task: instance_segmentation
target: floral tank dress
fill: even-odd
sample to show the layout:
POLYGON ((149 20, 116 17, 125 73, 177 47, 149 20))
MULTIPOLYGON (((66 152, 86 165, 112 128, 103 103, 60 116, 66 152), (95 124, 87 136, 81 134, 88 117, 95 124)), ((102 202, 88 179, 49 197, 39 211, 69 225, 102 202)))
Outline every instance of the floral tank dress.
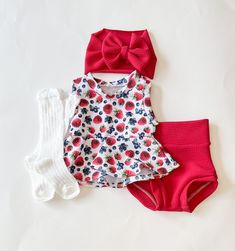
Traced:
POLYGON ((106 187, 121 188, 133 182, 152 179, 156 177, 163 177, 180 165, 166 152, 161 145, 154 137, 155 128, 158 123, 151 107, 150 93, 151 83, 148 79, 140 75, 135 71, 129 75, 117 81, 106 82, 96 78, 90 73, 74 80, 72 90, 73 94, 77 95, 79 100, 70 123, 67 136, 64 142, 64 159, 67 166, 71 172, 81 185, 96 187, 106 187))

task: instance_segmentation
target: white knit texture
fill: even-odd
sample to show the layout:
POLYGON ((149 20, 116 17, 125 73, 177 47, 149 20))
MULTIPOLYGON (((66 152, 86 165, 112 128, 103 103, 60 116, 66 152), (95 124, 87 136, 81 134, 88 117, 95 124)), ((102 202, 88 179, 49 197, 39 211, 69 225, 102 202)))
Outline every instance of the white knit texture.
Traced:
POLYGON ((63 101, 64 98, 60 91, 56 89, 43 89, 38 93, 39 115, 40 133, 38 145, 36 149, 34 154, 26 157, 26 162, 31 171, 36 172, 44 178, 46 182, 44 187, 48 186, 52 186, 56 192, 58 194, 64 199, 71 199, 75 197, 79 194, 80 190, 79 186, 76 180, 69 172, 64 162, 63 157, 63 145, 65 129, 65 111, 63 101))

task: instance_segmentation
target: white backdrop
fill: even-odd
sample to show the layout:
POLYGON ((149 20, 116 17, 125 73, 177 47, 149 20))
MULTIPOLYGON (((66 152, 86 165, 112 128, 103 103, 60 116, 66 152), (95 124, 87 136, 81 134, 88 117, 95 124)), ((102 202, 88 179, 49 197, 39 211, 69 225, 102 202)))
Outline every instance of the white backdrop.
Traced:
POLYGON ((235 251, 235 179, 234 146, 235 134, 234 130, 235 118, 234 114, 235 100, 235 0, 121 0, 117 1, 103 0, 98 1, 60 0, 0 0, 0 136, 1 141, 0 148, 1 159, 0 170, 0 251, 118 251, 122 250, 139 251, 143 250, 186 251, 235 251), (125 190, 101 189, 97 190, 83 189, 79 197, 71 201, 62 201, 59 197, 48 203, 38 203, 32 200, 30 179, 23 165, 23 157, 32 151, 36 143, 39 129, 35 96, 38 90, 45 87, 57 87, 70 91, 72 79, 83 73, 85 50, 91 33, 106 28, 131 30, 148 28, 158 59, 152 93, 154 109, 159 121, 186 120, 209 118, 211 123, 212 157, 218 173, 220 185, 217 191, 197 208, 193 214, 181 213, 153 212, 145 208, 125 190))

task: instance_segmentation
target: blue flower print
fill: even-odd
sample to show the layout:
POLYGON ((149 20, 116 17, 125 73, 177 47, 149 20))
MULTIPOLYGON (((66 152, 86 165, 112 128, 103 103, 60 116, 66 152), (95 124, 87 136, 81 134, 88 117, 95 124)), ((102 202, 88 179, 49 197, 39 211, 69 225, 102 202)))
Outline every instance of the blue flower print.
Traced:
POLYGON ((141 141, 144 137, 145 133, 144 132, 137 134, 139 135, 139 139, 141 139, 141 141))
POLYGON ((74 135, 77 136, 81 136, 82 135, 80 131, 74 131, 74 135))
POLYGON ((132 117, 133 113, 131 112, 126 112, 126 116, 128 117, 132 117))
POLYGON ((69 140, 65 139, 67 140, 64 140, 64 146, 67 146, 69 144, 69 140))
POLYGON ((72 92, 75 92, 76 91, 76 87, 74 83, 72 86, 72 92))
POLYGON ((142 115, 144 111, 144 109, 140 108, 141 109, 136 108, 135 111, 136 114, 138 114, 142 115))
POLYGON ((75 166, 71 166, 70 169, 70 173, 73 174, 75 170, 75 166))
POLYGON ((125 139, 123 135, 119 135, 117 138, 117 141, 120 141, 125 139))
POLYGON ((171 163, 169 159, 167 157, 165 160, 166 165, 170 165, 171 163))
POLYGON ((85 122, 90 125, 92 121, 91 116, 85 116, 85 122))
POLYGON ((101 139, 103 139, 102 135, 99 131, 99 133, 95 134, 96 138, 101 139))
POLYGON ((78 88, 77 91, 77 95, 79 95, 80 96, 82 92, 82 89, 78 88))
POLYGON ((110 123, 112 123, 113 119, 111 116, 106 116, 105 118, 105 122, 110 123))
POLYGON ((130 167, 133 169, 137 168, 138 167, 138 163, 136 162, 130 167))
POLYGON ((137 140, 137 138, 135 138, 132 142, 134 146, 135 149, 141 148, 140 145, 140 144, 137 140))
POLYGON ((131 125, 135 125, 137 121, 136 120, 135 118, 130 118, 129 123, 131 125))
POLYGON ((89 170, 91 169, 87 167, 83 169, 83 173, 86 175, 89 175, 91 171, 89 170))
POLYGON ((97 113, 100 108, 98 106, 94 106, 90 105, 90 111, 92 111, 96 113, 97 113))
POLYGON ((113 126, 113 125, 110 127, 109 128, 107 131, 110 135, 111 134, 115 131, 115 128, 113 126))
POLYGON ((117 170, 122 170, 124 167, 124 163, 122 163, 118 161, 117 166, 117 170))
POLYGON ((99 151, 100 154, 102 154, 107 151, 107 147, 103 146, 102 146, 99 151))
POLYGON ((88 111, 87 108, 82 108, 81 111, 82 114, 87 114, 88 111))
POLYGON ((119 150, 122 152, 126 150, 127 150, 127 145, 125 143, 121 143, 119 146, 119 150))
POLYGON ((84 149, 85 154, 87 155, 92 153, 91 148, 92 147, 86 146, 84 149))
POLYGON ((123 78, 117 81, 118 86, 119 85, 125 83, 127 83, 127 79, 125 78, 123 78))
POLYGON ((127 93, 123 91, 122 93, 121 91, 120 97, 127 98, 128 98, 128 93, 127 93))

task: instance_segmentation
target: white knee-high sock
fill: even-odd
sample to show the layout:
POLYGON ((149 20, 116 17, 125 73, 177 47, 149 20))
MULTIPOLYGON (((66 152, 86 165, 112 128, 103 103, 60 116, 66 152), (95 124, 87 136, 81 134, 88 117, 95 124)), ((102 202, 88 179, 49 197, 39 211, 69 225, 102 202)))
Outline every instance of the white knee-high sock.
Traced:
POLYGON ((40 130, 40 135, 38 145, 34 154, 27 156, 25 160, 29 168, 33 171, 35 171, 42 176, 49 185, 51 185, 60 196, 65 199, 69 199, 73 198, 79 194, 80 190, 79 186, 76 180, 69 172, 66 166, 63 159, 63 144, 65 128, 64 113, 64 107, 61 94, 57 89, 44 89, 38 93, 39 114, 40 130))
MULTIPOLYGON (((26 158, 25 160, 25 164, 30 176, 32 187, 32 194, 34 199, 41 202, 45 202, 50 200, 54 198, 55 194, 55 190, 53 186, 41 175, 35 170, 32 169, 26 158)), ((36 154, 37 155, 39 155, 35 152, 31 155, 34 155, 36 159, 36 154)))

